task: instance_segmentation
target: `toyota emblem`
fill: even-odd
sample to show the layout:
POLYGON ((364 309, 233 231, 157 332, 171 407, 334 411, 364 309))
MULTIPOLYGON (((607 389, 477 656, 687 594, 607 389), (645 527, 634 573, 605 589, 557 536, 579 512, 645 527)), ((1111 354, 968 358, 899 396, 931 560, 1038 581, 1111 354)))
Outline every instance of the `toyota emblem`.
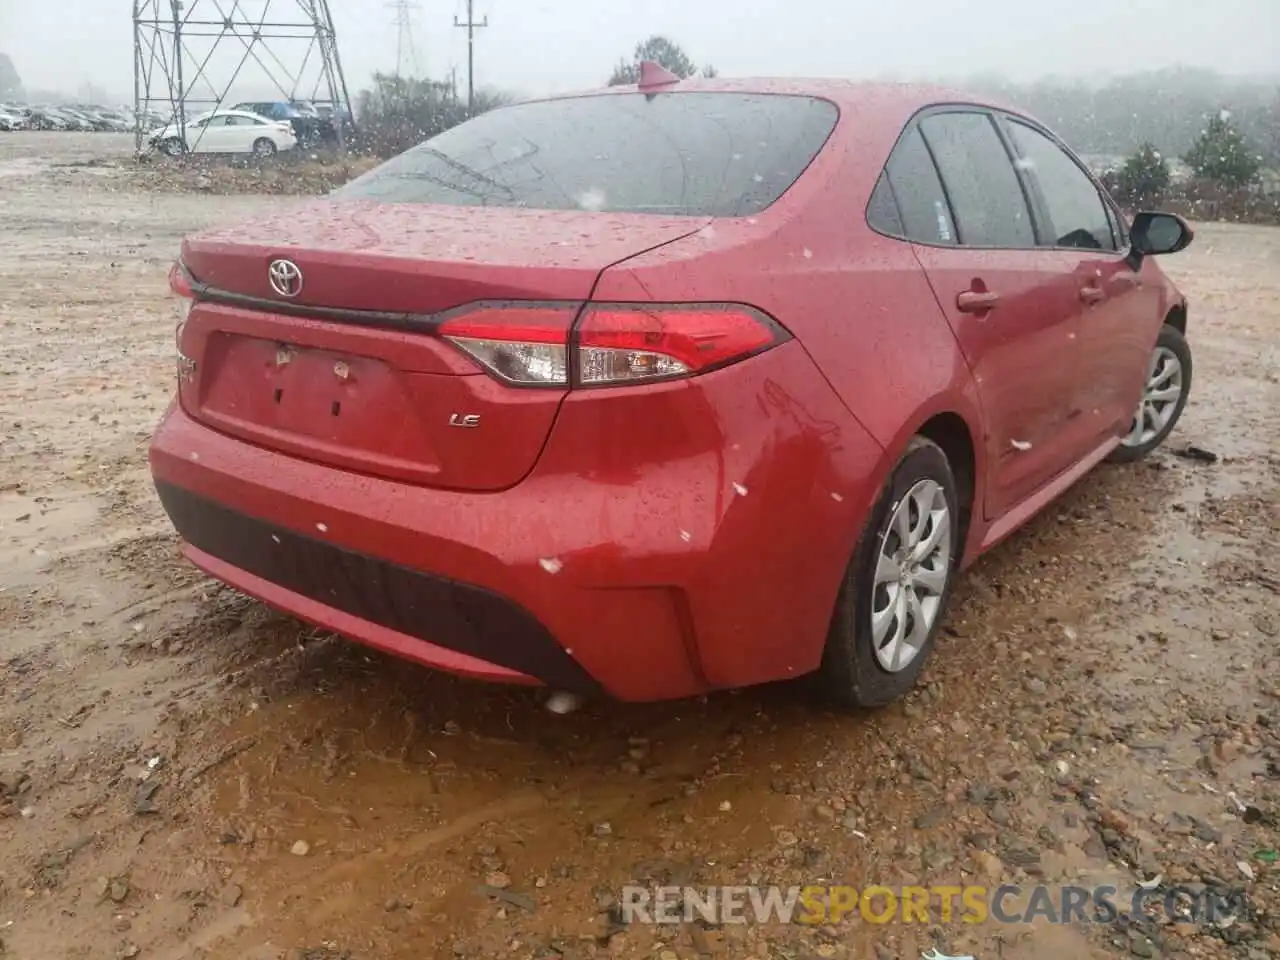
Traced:
POLYGON ((273 290, 282 297, 291 298, 298 296, 302 289, 303 283, 302 273, 298 266, 289 260, 279 259, 271 262, 268 271, 270 284, 273 290))

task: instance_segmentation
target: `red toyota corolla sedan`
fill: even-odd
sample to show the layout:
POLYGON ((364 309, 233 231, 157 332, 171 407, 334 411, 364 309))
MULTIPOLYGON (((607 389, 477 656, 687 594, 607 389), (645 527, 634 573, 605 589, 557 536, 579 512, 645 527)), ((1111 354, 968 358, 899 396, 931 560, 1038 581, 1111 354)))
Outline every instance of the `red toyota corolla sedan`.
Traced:
POLYGON ((188 237, 170 278, 186 314, 177 329, 179 389, 150 449, 157 492, 193 562, 218 579, 312 623, 413 661, 469 676, 639 702, 812 674, 844 704, 882 705, 910 689, 932 647, 957 571, 1043 508, 1102 459, 1136 460, 1164 441, 1183 409, 1191 381, 1186 302, 1150 257, 1186 247, 1192 231, 1174 215, 1140 214, 1130 223, 1062 141, 1028 116, 942 90, 820 81, 682 81, 647 65, 641 85, 523 103, 479 116, 416 147, 302 209, 188 237))

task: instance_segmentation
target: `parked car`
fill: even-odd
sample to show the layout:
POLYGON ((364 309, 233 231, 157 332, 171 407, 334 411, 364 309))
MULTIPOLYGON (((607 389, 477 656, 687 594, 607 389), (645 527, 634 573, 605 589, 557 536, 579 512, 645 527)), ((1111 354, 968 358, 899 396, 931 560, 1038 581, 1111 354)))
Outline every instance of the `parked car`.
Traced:
POLYGON ((321 119, 333 124, 335 120, 335 116, 340 116, 344 124, 349 128, 354 125, 354 119, 349 108, 344 108, 340 111, 336 109, 332 104, 326 104, 322 103, 314 105, 316 112, 321 119))
POLYGON ((1187 302, 1153 259, 1187 246, 1192 230, 1176 215, 1142 212, 1130 225, 1072 150, 1027 114, 948 90, 817 81, 682 81, 646 63, 640 85, 502 107, 438 135, 310 205, 186 237, 170 283, 188 312, 177 328, 177 395, 151 442, 150 463, 159 497, 195 564, 222 581, 310 622, 410 660, 470 676, 643 702, 811 674, 840 703, 873 707, 905 694, 931 651, 958 571, 1037 514, 1102 460, 1137 461, 1162 443, 1180 418, 1191 384, 1187 302))
POLYGON ((128 118, 117 112, 103 107, 90 106, 77 108, 80 115, 86 119, 94 130, 104 132, 130 132, 134 127, 132 119, 128 118))
POLYGON ((28 117, 16 107, 8 105, 0 105, 0 131, 10 132, 27 129, 28 124, 28 117))
POLYGON ((59 131, 74 129, 76 125, 71 123, 68 119, 55 108, 43 106, 36 106, 31 108, 29 122, 30 128, 34 130, 59 131))
POLYGON ((315 144, 320 140, 320 120, 314 111, 302 112, 294 102, 280 101, 257 101, 237 104, 233 109, 247 111, 273 120, 288 122, 291 126, 299 145, 305 147, 315 144))
POLYGON ((75 109, 59 105, 55 110, 56 114, 63 119, 68 130, 83 132, 89 132, 93 130, 93 125, 87 117, 75 109))
MULTIPOLYGON (((292 149, 298 145, 290 123, 273 121, 252 113, 233 110, 219 110, 189 120, 186 124, 186 151, 191 153, 210 154, 236 154, 249 153, 261 157, 270 157, 281 151, 292 149)), ((153 147, 169 155, 180 155, 185 151, 178 124, 170 123, 152 134, 150 142, 153 147)))
POLYGON ((301 118, 303 115, 297 108, 287 101, 256 101, 235 104, 232 109, 240 111, 251 112, 270 119, 281 121, 290 121, 301 118))
POLYGON ((80 107, 73 107, 63 106, 58 108, 60 113, 70 121, 69 128, 88 132, 99 130, 97 118, 88 111, 80 107))
POLYGON ((154 110, 145 110, 138 114, 130 113, 130 122, 135 124, 141 119, 141 125, 144 131, 153 131, 166 126, 173 122, 173 117, 164 115, 154 110))
POLYGON ((331 105, 295 100, 290 104, 301 113, 305 121, 302 145, 306 147, 321 145, 335 145, 339 139, 334 120, 334 113, 331 105))

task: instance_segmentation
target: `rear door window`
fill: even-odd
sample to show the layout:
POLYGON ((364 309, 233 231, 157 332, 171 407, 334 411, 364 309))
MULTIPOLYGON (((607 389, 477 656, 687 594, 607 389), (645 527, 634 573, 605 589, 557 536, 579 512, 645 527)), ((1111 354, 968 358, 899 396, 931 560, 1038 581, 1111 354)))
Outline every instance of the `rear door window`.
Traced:
POLYGON ((1036 237, 1028 205, 1015 169, 990 115, 978 112, 947 112, 927 116, 919 125, 935 160, 956 220, 960 243, 969 246, 1004 248, 1031 248, 1036 246, 1036 237))
POLYGON ((923 243, 951 245, 956 243, 956 233, 946 195, 929 151, 918 129, 914 127, 901 137, 886 165, 886 174, 900 213, 907 239, 923 243))
POLYGON ((903 238, 905 232, 893 194, 888 181, 887 174, 882 173, 877 182, 867 207, 867 222, 876 231, 894 237, 903 238))
POLYGON ((1030 126, 1015 120, 1009 120, 1008 124, 1014 144, 1025 167, 1038 183, 1051 221, 1051 246, 1115 251, 1119 243, 1113 233, 1106 205, 1092 180, 1081 166, 1055 142, 1030 126))
POLYGON ((807 96, 692 92, 651 95, 632 93, 559 99, 515 105, 488 112, 438 135, 338 189, 332 197, 392 202, 653 213, 695 216, 739 216, 755 214, 772 204, 797 180, 825 144, 839 116, 831 102, 807 96))

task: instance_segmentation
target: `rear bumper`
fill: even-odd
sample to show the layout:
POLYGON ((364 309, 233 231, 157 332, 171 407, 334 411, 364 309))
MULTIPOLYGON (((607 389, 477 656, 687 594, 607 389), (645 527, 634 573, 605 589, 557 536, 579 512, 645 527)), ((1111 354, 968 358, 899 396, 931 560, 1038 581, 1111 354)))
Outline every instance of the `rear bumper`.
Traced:
POLYGON ((537 684, 631 700, 665 699, 799 675, 818 666, 838 587, 882 469, 883 452, 839 403, 797 344, 786 344, 762 356, 693 381, 566 399, 537 467, 517 486, 492 494, 432 489, 337 470, 252 445, 198 424, 175 403, 151 444, 151 465, 158 492, 193 561, 219 579, 320 626, 419 663, 490 680, 537 684))
POLYGON ((155 483, 161 502, 187 546, 186 556, 211 575, 309 622, 356 636, 379 649, 455 672, 490 680, 547 684, 580 693, 598 692, 598 685, 526 610, 490 591, 372 557, 242 514, 160 480, 155 483), (439 641, 430 643, 424 631, 439 641))

